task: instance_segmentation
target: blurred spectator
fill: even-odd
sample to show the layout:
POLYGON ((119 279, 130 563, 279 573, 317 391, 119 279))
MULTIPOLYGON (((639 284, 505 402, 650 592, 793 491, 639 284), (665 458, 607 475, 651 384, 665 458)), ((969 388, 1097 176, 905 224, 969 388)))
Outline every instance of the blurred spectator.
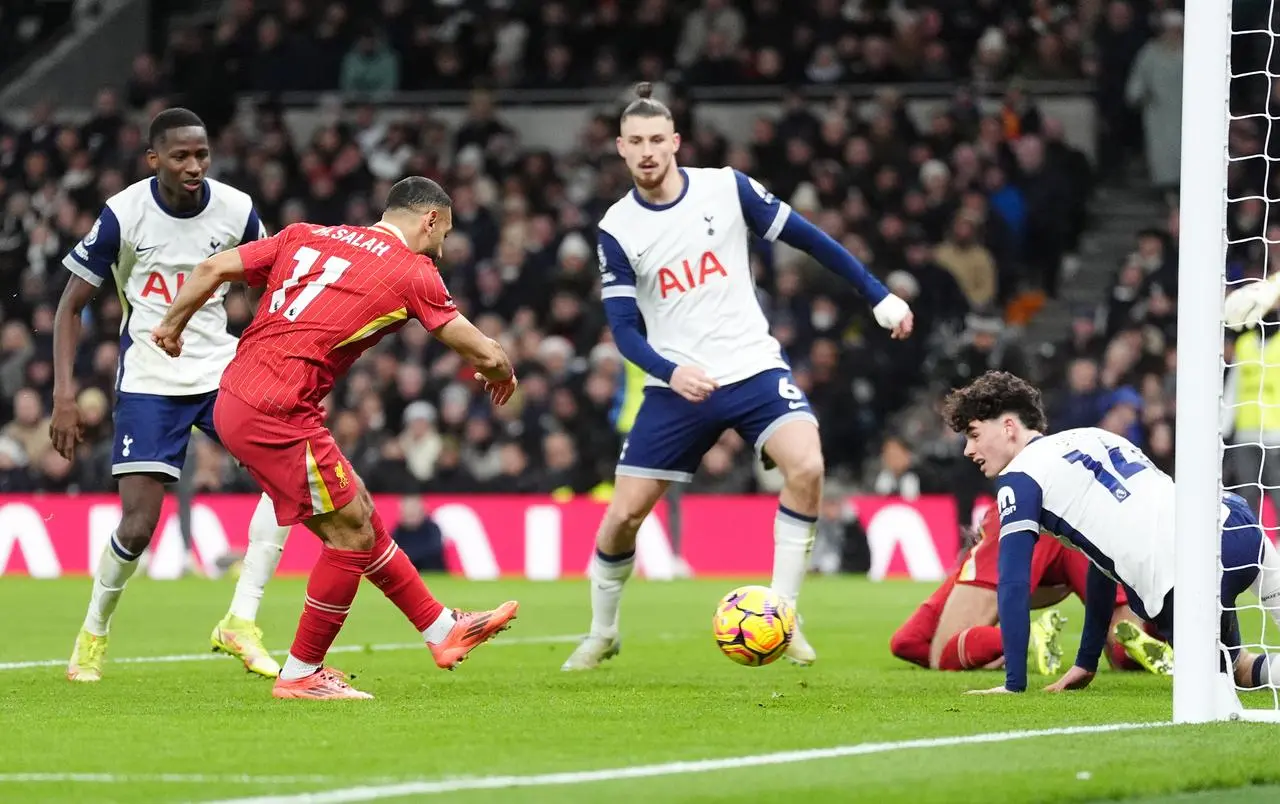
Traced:
POLYGON ((922 494, 938 493, 939 489, 927 467, 918 465, 908 445, 901 439, 895 436, 889 436, 882 444, 878 470, 867 485, 869 490, 880 496, 897 496, 909 501, 917 499, 922 494))
POLYGON ((1061 398, 1050 410, 1049 422, 1052 433, 1075 428, 1097 426, 1103 414, 1103 405, 1106 394, 1099 386, 1098 365, 1088 357, 1078 357, 1069 364, 1067 376, 1067 388, 1061 398))
POLYGON ((370 31, 361 35, 342 61, 340 87, 345 92, 370 94, 392 92, 399 89, 400 73, 398 56, 377 33, 370 31))
POLYGON ((395 542, 420 572, 442 572, 446 569, 444 557, 444 539, 441 529, 428 514, 420 497, 415 494, 400 498, 400 515, 396 526, 391 535, 395 542))
POLYGON ((870 568, 871 560, 867 534, 860 520, 857 508, 845 495, 829 491, 822 504, 819 514, 814 546, 810 559, 810 571, 822 574, 849 573, 865 574, 870 568))
POLYGON ((986 308, 995 301, 997 288, 997 272, 995 262, 990 251, 978 240, 977 219, 968 213, 960 213, 955 217, 948 236, 933 252, 934 261, 952 274, 971 308, 986 308))
POLYGON ((1145 44, 1138 53, 1125 90, 1129 103, 1142 111, 1149 175, 1152 182, 1159 190, 1176 189, 1180 178, 1183 54, 1183 15, 1177 10, 1166 10, 1160 16, 1161 32, 1160 37, 1145 44))
POLYGON ((404 455, 405 464, 410 474, 418 481, 424 483, 432 479, 436 469, 436 463, 443 449, 443 441, 436 428, 437 410, 427 402, 419 400, 411 403, 405 408, 403 416, 404 429, 399 438, 399 442, 404 455))

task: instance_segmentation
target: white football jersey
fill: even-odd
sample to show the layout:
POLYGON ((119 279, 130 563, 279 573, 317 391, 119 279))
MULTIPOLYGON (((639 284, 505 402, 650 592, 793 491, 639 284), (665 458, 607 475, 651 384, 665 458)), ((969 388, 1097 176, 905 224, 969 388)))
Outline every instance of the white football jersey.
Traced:
MULTIPOLYGON (((776 240, 792 211, 755 181, 732 169, 680 168, 686 179, 684 192, 672 203, 660 206, 647 203, 634 190, 610 207, 600 222, 598 255, 602 277, 602 299, 634 297, 644 322, 648 342, 659 355, 677 365, 697 365, 723 386, 775 368, 789 368, 778 342, 771 334, 757 296, 747 248, 750 231, 769 241, 776 240)), ((666 385, 662 380, 647 375, 646 385, 666 385)))
POLYGON ((213 179, 205 182, 204 205, 189 213, 175 213, 164 206, 155 177, 135 183, 108 199, 92 229, 62 261, 65 267, 97 288, 112 275, 123 306, 117 390, 174 397, 216 391, 223 371, 234 355, 238 340, 228 332, 224 301, 228 286, 224 284, 192 318, 184 332, 183 355, 173 360, 150 341, 151 330, 160 323, 189 273, 199 262, 217 253, 266 235, 249 195, 213 179))
POLYGON ((1001 536, 1024 530, 1046 531, 1068 547, 1081 551, 1103 572, 1136 592, 1149 617, 1155 617, 1163 608, 1165 597, 1174 585, 1173 537, 1174 482, 1166 473, 1155 467, 1142 451, 1126 439, 1099 428, 1079 428, 1037 438, 1024 448, 997 479, 997 503, 1001 519, 1001 536))

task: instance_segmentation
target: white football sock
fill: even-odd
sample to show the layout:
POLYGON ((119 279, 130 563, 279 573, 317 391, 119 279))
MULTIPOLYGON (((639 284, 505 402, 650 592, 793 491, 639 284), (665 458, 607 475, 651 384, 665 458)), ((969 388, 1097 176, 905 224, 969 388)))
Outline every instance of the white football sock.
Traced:
POLYGON ((625 583, 632 573, 635 565, 635 551, 614 556, 606 556, 598 550, 594 553, 589 569, 591 589, 592 616, 591 635, 616 638, 618 634, 620 600, 625 583))
POLYGON ((262 494, 249 525, 249 541, 243 561, 241 572, 229 610, 229 614, 251 622, 255 621, 266 583, 271 579, 280 560, 286 538, 290 528, 277 525, 273 504, 267 494, 262 494))
POLYGON ((807 569, 809 556, 815 541, 816 531, 816 517, 800 514, 780 505, 775 518, 774 534, 775 548, 771 587, 794 607, 807 569))
POLYGON ((83 627, 95 636, 102 636, 108 633, 111 619, 125 586, 138 567, 138 555, 131 555, 120 546, 114 531, 104 549, 94 578, 91 596, 83 627))
POLYGON ((428 644, 437 644, 443 641, 456 623, 456 619, 451 609, 446 607, 431 625, 422 631, 423 637, 428 644))
POLYGON ((287 680, 296 680, 312 675, 320 669, 321 665, 303 662, 297 659, 290 653, 280 673, 280 678, 287 680))

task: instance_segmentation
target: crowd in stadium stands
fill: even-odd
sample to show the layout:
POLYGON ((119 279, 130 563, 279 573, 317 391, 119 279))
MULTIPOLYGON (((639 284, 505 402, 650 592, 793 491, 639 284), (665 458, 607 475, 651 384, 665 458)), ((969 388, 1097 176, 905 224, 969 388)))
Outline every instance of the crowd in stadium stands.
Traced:
MULTIPOLYGON (((610 3, 543 2, 524 18, 494 1, 483 15, 443 1, 420 13, 399 0, 383 0, 379 25, 346 4, 239 0, 212 30, 179 29, 167 54, 139 56, 127 86, 100 91, 93 114, 79 126, 58 124, 50 107, 37 108, 26 127, 0 132, 0 286, 7 288, 0 309, 0 490, 110 489, 111 407, 121 305, 109 291, 89 311, 78 365, 87 438, 73 467, 48 448, 53 309, 66 277, 59 260, 90 227, 102 200, 145 174, 143 131, 150 113, 179 102, 207 117, 214 137, 214 176, 250 192, 269 230, 295 222, 372 222, 390 182, 412 172, 439 178, 453 195, 455 228, 442 266, 459 307, 515 354, 523 390, 516 404, 491 410, 457 361, 414 324, 366 357, 336 389, 328 405, 338 442, 371 488, 383 491, 589 491, 610 478, 620 442, 616 422, 624 373, 598 304, 593 223, 629 186, 624 167, 612 154, 618 109, 602 109, 565 156, 524 149, 487 92, 476 91, 463 124, 451 130, 425 111, 388 124, 362 96, 375 89, 469 87, 479 72, 496 85, 576 86, 651 76, 665 79, 685 140, 678 159, 686 166, 731 165, 755 176, 861 258, 917 311, 917 335, 905 342, 889 341, 848 286, 787 246, 753 247, 762 304, 817 412, 830 471, 842 488, 907 495, 982 486, 933 408, 939 390, 995 367, 1070 386, 1054 399, 1056 419, 1137 429, 1158 457, 1167 438, 1166 352, 1139 323, 1153 322, 1172 337, 1171 240, 1147 233, 1124 268, 1107 315, 1081 314, 1052 364, 1042 365, 1011 336, 1006 317, 1030 293, 1056 293, 1059 269, 1083 233, 1096 170, 1017 81, 1003 93, 998 113, 982 115, 971 83, 955 90, 950 104, 918 130, 889 80, 1097 76, 1104 123, 1120 128, 1135 109, 1108 96, 1147 39, 1147 17, 1119 1, 1073 16, 1052 2, 1013 3, 979 0, 953 11, 889 12, 867 2, 848 20, 839 2, 813 2, 808 20, 780 0, 610 3), (689 82, 793 82, 776 114, 758 119, 744 141, 704 125, 683 87, 689 82), (297 142, 270 101, 241 114, 230 103, 232 87, 249 91, 343 87, 357 91, 340 120, 297 142), (871 100, 806 101, 803 84, 851 82, 882 87, 871 100)), ((741 492, 778 488, 778 478, 753 462, 750 446, 728 433, 706 457, 694 491, 741 492)), ((247 479, 217 447, 199 438, 193 448, 198 490, 252 490, 247 479)), ((252 315, 251 299, 235 291, 227 301, 231 327, 242 331, 252 315)), ((1098 154, 1104 166, 1138 144, 1118 137, 1098 154)))
POLYGON ((32 58, 75 17, 89 17, 98 11, 99 0, 5 0, 0 6, 0 75, 32 58))

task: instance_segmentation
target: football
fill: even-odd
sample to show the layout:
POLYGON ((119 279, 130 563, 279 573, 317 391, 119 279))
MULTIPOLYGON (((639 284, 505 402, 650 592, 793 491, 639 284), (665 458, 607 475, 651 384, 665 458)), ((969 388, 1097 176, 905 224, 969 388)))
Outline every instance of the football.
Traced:
POLYGON ((792 638, 795 626, 795 613, 791 606, 769 587, 753 585, 740 587, 728 593, 718 604, 713 619, 713 631, 716 642, 723 654, 736 663, 747 666, 762 666, 773 662, 784 654, 792 638))

